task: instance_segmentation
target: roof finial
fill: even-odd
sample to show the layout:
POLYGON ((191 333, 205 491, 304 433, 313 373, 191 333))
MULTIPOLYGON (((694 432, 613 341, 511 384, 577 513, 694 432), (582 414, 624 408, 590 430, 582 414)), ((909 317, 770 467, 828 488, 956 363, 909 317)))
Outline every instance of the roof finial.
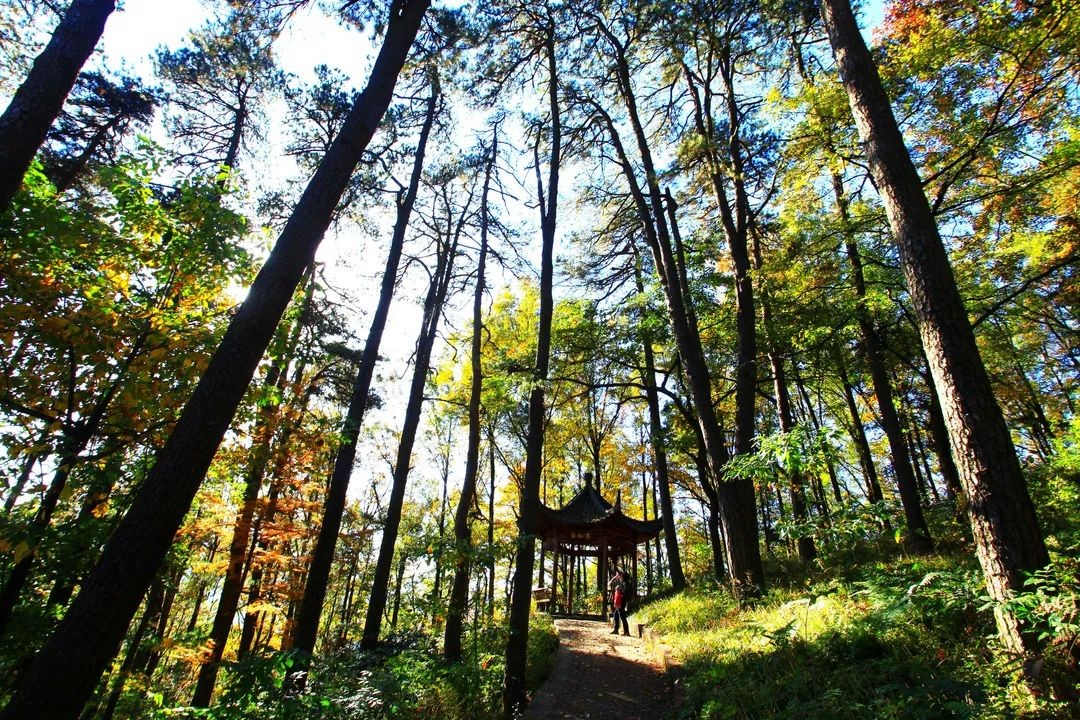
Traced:
POLYGON ((617 495, 615 504, 615 508, 621 512, 621 488, 617 490, 617 495))

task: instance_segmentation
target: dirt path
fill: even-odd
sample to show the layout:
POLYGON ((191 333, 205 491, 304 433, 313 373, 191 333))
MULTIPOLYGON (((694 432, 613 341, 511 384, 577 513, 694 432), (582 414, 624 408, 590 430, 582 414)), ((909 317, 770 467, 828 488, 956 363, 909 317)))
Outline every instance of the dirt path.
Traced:
POLYGON ((552 674, 541 688, 523 716, 523 720, 658 720, 670 716, 677 705, 677 690, 670 675, 666 674, 639 637, 610 634, 610 625, 595 621, 560 619, 555 623, 559 633, 560 645, 552 674))

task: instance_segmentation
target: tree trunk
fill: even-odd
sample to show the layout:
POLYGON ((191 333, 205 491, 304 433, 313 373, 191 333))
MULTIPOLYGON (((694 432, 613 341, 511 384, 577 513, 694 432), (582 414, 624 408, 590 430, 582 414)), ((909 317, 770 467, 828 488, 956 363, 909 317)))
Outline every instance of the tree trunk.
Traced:
POLYGON ((307 583, 293 635, 293 647, 309 653, 313 651, 338 535, 345 507, 347 490, 355 459, 356 445, 367 404, 371 381, 379 355, 379 349, 392 299, 406 232, 419 188, 427 145, 441 94, 437 82, 433 82, 415 155, 408 189, 398 204, 396 220, 380 291, 379 302, 372 320, 352 391, 325 503, 321 527, 309 568, 307 583))
MULTIPOLYGON (((777 414, 781 432, 785 434, 791 433, 795 427, 790 394, 787 382, 783 358, 780 354, 772 322, 771 305, 769 295, 763 288, 761 293, 762 323, 765 329, 768 346, 767 354, 772 372, 777 414)), ((796 523, 805 524, 809 518, 807 508, 805 487, 807 479, 800 470, 789 471, 789 490, 793 516, 796 523)), ((812 562, 817 554, 813 538, 805 534, 805 529, 798 529, 797 545, 800 562, 806 564, 812 562)), ((755 234, 753 240, 754 266, 757 271, 762 272, 763 260, 759 237, 755 234)), ((782 499, 778 493, 781 518, 783 517, 782 499)))
POLYGON ((143 653, 142 645, 146 632, 159 612, 163 597, 162 593, 163 589, 159 581, 152 584, 147 597, 144 612, 134 632, 116 677, 113 682, 113 686, 100 717, 104 720, 112 718, 126 682, 138 665, 142 664, 140 660, 143 653))
POLYGON ((635 166, 627 154, 612 118, 598 105, 593 106, 605 122, 632 196, 665 296, 669 318, 708 456, 710 471, 719 488, 720 506, 726 539, 727 560, 736 594, 757 594, 764 587, 764 577, 758 544, 757 522, 753 485, 744 480, 719 484, 728 455, 713 404, 711 381, 683 269, 676 255, 677 227, 673 223, 669 233, 668 216, 674 221, 674 203, 668 195, 666 213, 645 130, 639 118, 624 50, 615 37, 600 26, 615 51, 620 91, 634 134, 647 182, 648 197, 637 180, 635 166))
MULTIPOLYGON (((664 530, 664 539, 669 561, 669 571, 673 590, 677 592, 686 588, 686 580, 682 569, 670 490, 670 482, 665 444, 665 435, 661 415, 658 389, 656 385, 656 370, 652 339, 645 329, 645 324, 641 323, 641 339, 644 363, 644 372, 642 378, 645 390, 649 419, 649 436, 656 476, 655 480, 661 505, 661 514, 664 530)), ((636 288, 639 294, 645 293, 640 258, 635 246, 634 251, 634 268, 636 288)))
POLYGON ((396 632, 401 601, 401 594, 404 575, 406 564, 406 556, 404 550, 398 554, 398 564, 395 581, 392 607, 389 621, 392 631, 396 632))
POLYGON ((844 389, 845 397, 852 423, 852 437, 855 443, 864 475, 867 493, 867 498, 871 503, 882 502, 883 495, 874 464, 873 459, 862 421, 848 376, 843 358, 840 350, 835 350, 834 355, 840 379, 844 389))
MULTIPOLYGON (((40 541, 40 535, 49 525, 75 463, 86 444, 86 440, 69 439, 66 444, 74 446, 60 456, 57 468, 50 483, 43 496, 41 504, 31 523, 31 530, 37 534, 35 540, 40 541)), ((15 563, 0 594, 0 636, 5 635, 23 589, 30 577, 31 571, 35 563, 36 551, 30 550, 15 563)))
POLYGON ((48 130, 60 113, 81 69, 93 51, 115 6, 115 0, 73 0, 43 51, 36 58, 28 75, 15 93, 0 119, 0 214, 7 211, 36 153, 45 140, 48 130))
MULTIPOLYGON (((238 607, 243 588, 245 559, 250 557, 248 548, 257 501, 270 457, 271 443, 281 404, 269 403, 260 407, 253 431, 253 441, 249 456, 244 491, 230 544, 225 576, 209 638, 209 652, 200 667, 191 705, 197 707, 208 707, 215 686, 218 669, 238 607)), ((297 343, 312 301, 314 285, 312 278, 314 267, 309 265, 306 278, 307 288, 300 315, 290 332, 283 357, 275 358, 267 372, 264 386, 280 391, 284 390, 288 376, 287 367, 297 343)))
MULTIPOLYGON (((57 468, 32 522, 31 531, 41 534, 47 528, 63 494, 71 473, 92 439, 98 434, 113 400, 118 393, 134 361, 142 354, 149 336, 148 332, 142 332, 133 342, 126 355, 118 365, 114 376, 108 386, 97 398, 85 417, 74 423, 69 422, 62 445, 63 449, 57 461, 57 468)), ((36 557, 36 551, 27 553, 13 568, 0 595, 0 637, 4 634, 23 588, 28 580, 36 557)), ((69 407, 69 420, 73 408, 69 407)))
POLYGON ((468 413, 468 435, 465 472, 462 487, 454 517, 454 529, 453 578, 444 631, 444 657, 451 662, 460 659, 462 652, 461 640, 467 603, 472 549, 469 513, 475 499, 479 462, 481 431, 483 317, 483 297, 485 289, 489 223, 488 202, 492 172, 498 157, 498 125, 493 128, 492 144, 488 152, 481 198, 480 235, 480 246, 473 301, 473 334, 471 340, 471 380, 468 413))
POLYGON ((821 10, 853 114, 897 244, 910 296, 918 319, 921 339, 938 392, 965 492, 978 556, 991 597, 998 603, 995 614, 999 633, 1006 647, 1019 654, 1038 650, 1039 643, 1035 634, 1003 605, 1023 587, 1025 575, 1047 565, 1050 559, 1004 417, 995 398, 938 229, 871 56, 860 33, 847 0, 822 0, 821 10))
POLYGON ((448 230, 448 236, 439 240, 437 265, 433 272, 425 301, 421 331, 417 343, 413 376, 393 472, 393 483, 382 534, 380 551, 374 574, 364 628, 360 643, 362 648, 371 649, 377 645, 385 606, 387 589, 398 532, 414 442, 423 407, 425 389, 432 351, 453 272, 459 238, 467 209, 460 216, 457 227, 448 230))
POLYGON ((489 453, 488 469, 489 473, 488 502, 487 545, 488 566, 487 571, 488 579, 487 596, 487 617, 489 622, 493 622, 494 618, 495 596, 495 571, 496 567, 495 556, 494 527, 495 523, 494 518, 496 482, 495 447, 494 431, 489 427, 488 447, 489 453))
POLYGON ((9 514, 22 494, 26 484, 29 480, 35 465, 42 459, 48 456, 51 452, 46 443, 50 433, 47 427, 41 431, 37 440, 33 443, 33 447, 44 446, 46 447, 30 453, 24 458, 19 475, 9 491, 8 496, 5 500, 4 509, 5 514, 9 514))
POLYGON ((962 510, 966 501, 958 471, 954 461, 949 441, 948 431, 938 398, 938 394, 932 376, 927 372, 923 377, 927 383, 929 392, 929 403, 928 408, 929 428, 934 449, 937 456, 942 476, 949 494, 956 499, 958 510, 962 510))
MULTIPOLYGON (((801 378, 797 362, 793 362, 792 367, 794 381, 806 411, 805 415, 813 424, 815 431, 821 432, 822 421, 815 409, 808 392, 801 378)), ((829 477, 834 499, 838 504, 842 502, 842 493, 835 466, 831 453, 825 453, 825 462, 829 477)), ((819 494, 820 511, 827 517, 830 511, 823 488, 819 494)))
POLYGON ((718 583, 723 583, 727 578, 727 572, 725 562, 725 549, 720 527, 721 516, 719 495, 710 482, 711 474, 707 451, 699 436, 697 452, 695 454, 695 461, 700 484, 705 493, 707 499, 706 508, 706 522, 707 534, 710 544, 714 577, 718 583))
POLYGON ((41 717, 74 718, 88 698, 136 610, 138 603, 164 558, 302 274, 311 261, 352 172, 390 102, 396 81, 428 5, 427 0, 406 3, 394 0, 383 44, 373 67, 370 82, 358 98, 343 127, 302 196, 272 252, 235 315, 194 392, 123 520, 117 527, 75 601, 20 681, 1 718, 41 717))
MULTIPOLYGON (((562 147, 562 131, 558 98, 558 75, 555 50, 554 19, 549 17, 545 29, 545 58, 547 66, 547 90, 551 129, 546 193, 541 177, 540 162, 536 162, 537 186, 541 220, 541 270, 537 348, 533 374, 534 386, 530 394, 526 448, 526 464, 519 508, 517 545, 509 617, 509 635, 506 647, 502 712, 506 720, 521 712, 526 702, 526 672, 528 635, 540 485, 543 463, 543 445, 546 421, 545 387, 548 381, 553 310, 554 245, 557 215, 559 179, 562 147)), ((534 150, 538 161, 539 147, 534 150)))

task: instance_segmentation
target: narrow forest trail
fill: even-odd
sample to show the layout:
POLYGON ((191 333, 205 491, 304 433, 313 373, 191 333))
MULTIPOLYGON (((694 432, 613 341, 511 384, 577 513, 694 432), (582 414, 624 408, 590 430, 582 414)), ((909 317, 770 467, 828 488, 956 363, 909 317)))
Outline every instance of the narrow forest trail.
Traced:
POLYGON ((555 621, 561 643, 552 672, 524 714, 523 720, 658 720, 670 716, 678 706, 678 688, 671 673, 666 673, 642 639, 635 636, 611 635, 611 625, 597 621, 560 619, 555 621))

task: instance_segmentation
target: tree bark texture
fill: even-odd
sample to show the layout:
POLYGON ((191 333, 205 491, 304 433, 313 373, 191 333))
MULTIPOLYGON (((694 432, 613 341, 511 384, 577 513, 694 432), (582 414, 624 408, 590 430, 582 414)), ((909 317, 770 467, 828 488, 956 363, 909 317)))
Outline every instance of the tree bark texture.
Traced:
MULTIPOLYGON (((995 398, 938 229, 871 56, 860 33, 847 0, 822 0, 821 11, 854 117, 897 244, 911 300, 917 316, 922 343, 937 390, 958 469, 966 493, 977 554, 991 598, 1002 604, 1022 589, 1025 574, 1045 566, 1050 561, 1037 518, 1003 415, 995 398)), ((1038 650, 1038 639, 1000 603, 995 612, 1000 637, 1009 650, 1020 653, 1038 650)))
POLYGON ((0 214, 8 209, 37 151, 45 140, 48 130, 60 113, 81 69, 93 51, 116 4, 114 0, 73 0, 46 46, 35 60, 28 75, 15 93, 0 119, 0 214))
POLYGON ((112 535, 72 606, 19 682, 2 718, 76 718, 118 644, 146 589, 158 569, 182 521, 304 271, 311 261, 356 165, 390 103, 396 81, 427 8, 427 0, 402 1, 393 1, 386 33, 368 83, 298 203, 245 300, 230 323, 219 346, 129 510, 112 535))

